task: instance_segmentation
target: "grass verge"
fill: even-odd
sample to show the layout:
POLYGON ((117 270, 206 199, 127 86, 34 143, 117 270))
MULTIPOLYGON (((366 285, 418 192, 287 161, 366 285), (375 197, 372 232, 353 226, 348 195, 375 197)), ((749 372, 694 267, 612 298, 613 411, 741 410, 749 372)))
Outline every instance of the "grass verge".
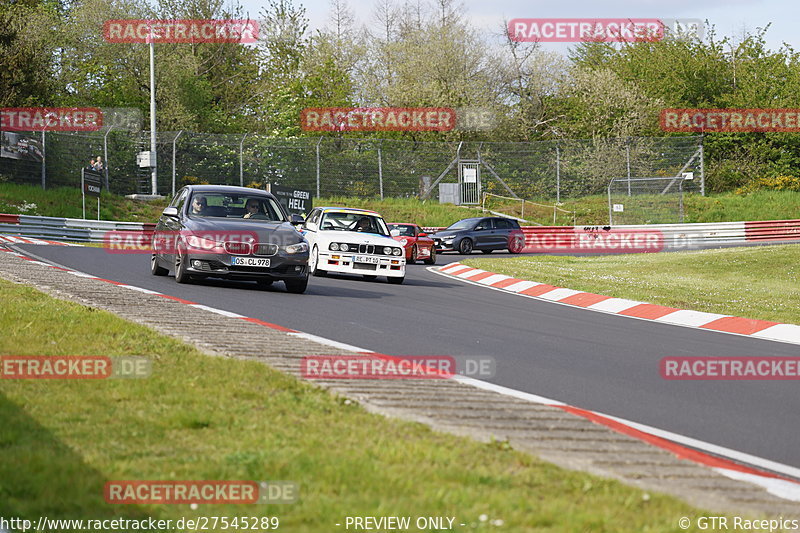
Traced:
POLYGON ((782 245, 732 248, 655 254, 638 254, 580 257, 546 256, 507 258, 468 259, 462 262, 471 266, 523 279, 589 292, 680 308, 789 323, 800 324, 800 245, 782 245))
MULTIPOLYGON (((83 218, 81 192, 78 187, 65 187, 43 190, 40 187, 7 183, 0 183, 0 213, 72 218, 83 218)), ((156 222, 162 210, 167 204, 167 200, 148 202, 130 200, 122 196, 109 193, 105 190, 101 193, 100 206, 100 220, 109 220, 143 222, 156 222)), ((86 198, 86 218, 97 219, 97 203, 95 198, 86 198)))
POLYGON ((644 493, 620 483, 562 469, 497 444, 484 444, 432 431, 424 425, 386 419, 256 362, 209 357, 180 342, 98 310, 54 299, 34 289, 0 280, 2 302, 0 354, 35 355, 147 355, 154 360, 150 379, 0 381, 0 516, 65 518, 243 516, 280 516, 282 529, 294 532, 334 531, 344 516, 454 516, 470 530, 561 532, 679 531, 677 521, 681 516, 698 517, 700 512, 670 497, 644 493), (300 483, 300 501, 290 505, 205 505, 195 510, 186 505, 110 506, 101 497, 105 480, 168 479, 294 480, 300 483))

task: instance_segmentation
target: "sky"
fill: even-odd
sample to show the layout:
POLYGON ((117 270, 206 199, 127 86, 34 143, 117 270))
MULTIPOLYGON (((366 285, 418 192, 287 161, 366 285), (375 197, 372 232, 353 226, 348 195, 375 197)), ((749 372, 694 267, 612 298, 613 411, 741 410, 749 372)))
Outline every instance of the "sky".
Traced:
MULTIPOLYGON (((789 0, 644 0, 635 1, 625 0, 596 1, 590 0, 563 0, 555 2, 550 0, 461 0, 468 18, 475 27, 487 33, 499 34, 504 20, 516 18, 683 18, 706 20, 716 27, 718 36, 740 37, 744 30, 752 32, 771 23, 766 39, 770 48, 777 49, 785 42, 800 50, 800 34, 797 30, 797 22, 800 18, 800 3, 789 0)), ((306 9, 311 29, 320 28, 325 25, 330 9, 330 0, 294 0, 295 5, 303 5, 306 9)), ((369 23, 372 19, 375 0, 348 0, 348 5, 361 23, 369 23)), ((258 18, 266 0, 238 0, 251 17, 258 18)), ((567 45, 555 43, 543 43, 543 48, 563 53, 567 51, 567 45)), ((396 0, 395 4, 401 4, 404 0, 396 0)))

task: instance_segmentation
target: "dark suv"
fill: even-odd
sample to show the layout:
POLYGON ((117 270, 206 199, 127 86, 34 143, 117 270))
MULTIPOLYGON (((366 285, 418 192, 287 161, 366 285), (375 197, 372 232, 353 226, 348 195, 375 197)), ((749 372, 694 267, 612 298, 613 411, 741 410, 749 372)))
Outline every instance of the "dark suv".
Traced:
POLYGON ((518 222, 513 219, 498 217, 480 217, 460 220, 447 228, 429 236, 434 240, 437 251, 455 251, 465 254, 470 254, 475 248, 485 253, 490 253, 494 250, 506 249, 512 253, 520 253, 524 244, 524 237, 518 222))

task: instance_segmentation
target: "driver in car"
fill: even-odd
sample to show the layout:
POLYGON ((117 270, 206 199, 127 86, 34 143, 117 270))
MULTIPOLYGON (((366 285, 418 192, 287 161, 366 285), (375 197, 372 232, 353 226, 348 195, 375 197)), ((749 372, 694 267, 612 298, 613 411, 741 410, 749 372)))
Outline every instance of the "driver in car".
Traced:
POLYGON ((254 199, 248 199, 245 206, 246 212, 242 217, 246 219, 253 217, 255 215, 259 214, 259 202, 254 199))
POLYGON ((191 214, 200 215, 207 207, 207 199, 203 196, 194 196, 192 202, 191 210, 191 214))
POLYGON ((371 224, 369 218, 363 217, 356 223, 355 231, 360 232, 367 232, 371 231, 371 224))

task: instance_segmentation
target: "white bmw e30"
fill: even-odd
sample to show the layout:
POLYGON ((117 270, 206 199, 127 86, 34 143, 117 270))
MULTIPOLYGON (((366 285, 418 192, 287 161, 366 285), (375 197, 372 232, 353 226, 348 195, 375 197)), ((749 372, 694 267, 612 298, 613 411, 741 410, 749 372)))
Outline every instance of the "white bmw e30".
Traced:
POLYGON ((389 282, 395 284, 403 283, 405 275, 406 262, 403 250, 392 237, 387 225, 381 215, 373 211, 354 208, 332 207, 316 207, 309 213, 301 230, 310 247, 309 264, 309 273, 319 276, 324 276, 329 272, 363 275, 367 279, 374 279, 380 276, 386 276, 389 282))

